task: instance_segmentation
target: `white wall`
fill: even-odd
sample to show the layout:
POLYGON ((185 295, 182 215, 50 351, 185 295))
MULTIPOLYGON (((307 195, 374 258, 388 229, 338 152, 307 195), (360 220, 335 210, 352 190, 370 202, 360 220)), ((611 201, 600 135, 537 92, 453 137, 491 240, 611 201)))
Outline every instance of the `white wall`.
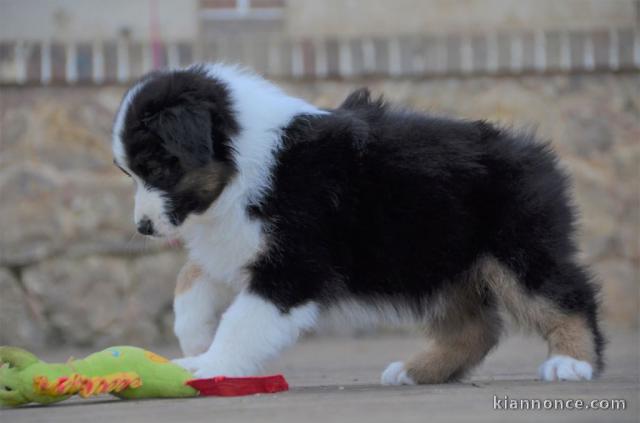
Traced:
MULTIPOLYGON (((132 38, 143 41, 149 38, 150 4, 155 0, 0 0, 0 40, 66 40, 85 41, 103 38, 115 39, 123 28, 129 28, 132 38)), ((159 22, 162 39, 173 41, 195 39, 198 31, 197 23, 198 0, 156 0, 159 22)))
MULTIPOLYGON (((446 32, 485 32, 492 29, 581 29, 585 30, 630 27, 638 24, 638 4, 636 0, 288 0, 285 10, 285 33, 295 38, 373 35, 381 36, 446 32)), ((198 0, 0 0, 0 40, 38 40, 49 39, 87 41, 99 38, 114 39, 123 28, 129 28, 133 39, 146 41, 149 37, 149 12, 151 2, 157 2, 162 35, 167 41, 192 40, 198 36, 198 0)))

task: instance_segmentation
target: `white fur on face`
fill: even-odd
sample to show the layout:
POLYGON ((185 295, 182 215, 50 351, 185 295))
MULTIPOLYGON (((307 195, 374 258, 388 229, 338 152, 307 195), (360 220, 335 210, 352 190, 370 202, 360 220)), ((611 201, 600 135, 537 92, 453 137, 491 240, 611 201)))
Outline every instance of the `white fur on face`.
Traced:
POLYGON ((311 303, 291 309, 289 313, 283 313, 271 302, 244 290, 236 299, 223 316, 212 344, 208 351, 196 357, 176 360, 174 362, 193 372, 196 378, 206 378, 219 375, 236 376, 254 375, 260 372, 265 361, 276 356, 284 348, 294 343, 302 331, 311 329, 315 324, 318 314, 318 304, 311 303))
POLYGON ((175 227, 169 220, 166 213, 167 207, 166 203, 167 201, 165 194, 161 191, 147 186, 135 176, 136 182, 136 187, 134 213, 134 222, 137 227, 144 218, 151 219, 154 229, 154 235, 163 237, 168 236, 174 236, 176 231, 175 227))

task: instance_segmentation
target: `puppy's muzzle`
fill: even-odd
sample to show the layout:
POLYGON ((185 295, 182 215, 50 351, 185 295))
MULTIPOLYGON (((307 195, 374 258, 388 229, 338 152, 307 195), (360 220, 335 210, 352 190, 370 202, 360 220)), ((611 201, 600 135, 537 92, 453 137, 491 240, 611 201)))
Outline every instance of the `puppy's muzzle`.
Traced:
POLYGON ((147 235, 153 235, 154 233, 154 226, 152 221, 148 218, 144 217, 137 225, 137 229, 140 234, 147 235))

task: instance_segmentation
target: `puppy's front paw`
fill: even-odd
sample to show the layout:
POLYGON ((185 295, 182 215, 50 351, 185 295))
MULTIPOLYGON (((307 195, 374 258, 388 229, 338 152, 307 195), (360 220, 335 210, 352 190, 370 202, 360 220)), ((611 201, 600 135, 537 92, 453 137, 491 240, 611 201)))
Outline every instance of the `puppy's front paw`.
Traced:
POLYGON ((182 351, 185 357, 192 357, 202 354, 207 351, 213 339, 217 325, 213 322, 200 323, 199 325, 192 322, 187 322, 190 324, 183 324, 181 320, 176 319, 176 323, 174 326, 174 332, 179 342, 182 351))
POLYGON ((209 378, 217 376, 246 376, 250 373, 245 372, 239 366, 235 366, 228 364, 225 365, 222 361, 217 359, 211 353, 205 353, 194 357, 190 357, 172 360, 176 364, 192 372, 196 378, 209 378))
POLYGON ((548 359, 540 366, 538 370, 540 378, 545 381, 550 381, 563 380, 567 381, 590 380, 592 379, 593 371, 592 366, 587 362, 578 360, 572 357, 563 355, 554 355, 548 359))
POLYGON ((413 385, 417 384, 413 380, 407 373, 403 362, 399 361, 390 363, 384 371, 381 376, 381 385, 413 385))
POLYGON ((172 360, 173 363, 178 365, 193 373, 194 373, 202 366, 204 362, 204 358, 200 355, 198 356, 181 358, 172 360))

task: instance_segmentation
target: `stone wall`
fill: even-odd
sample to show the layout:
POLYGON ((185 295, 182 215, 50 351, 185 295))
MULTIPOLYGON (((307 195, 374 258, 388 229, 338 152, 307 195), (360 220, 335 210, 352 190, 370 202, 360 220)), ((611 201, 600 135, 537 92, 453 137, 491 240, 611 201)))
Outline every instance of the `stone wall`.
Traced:
MULTIPOLYGON (((174 279, 184 258, 184 252, 136 236, 132 222, 132 182, 112 166, 109 141, 112 119, 124 88, 119 86, 100 87, 3 87, 0 95, 0 342, 28 346, 69 344, 95 347, 115 343, 155 344, 175 341, 171 332, 172 317, 171 304, 174 279)), ((354 87, 365 85, 395 101, 434 112, 489 119, 526 127, 537 125, 540 136, 551 139, 575 179, 575 195, 582 217, 581 243, 586 261, 592 264, 603 285, 604 316, 613 324, 629 326, 638 324, 639 259, 640 79, 637 75, 600 75, 578 76, 409 80, 283 82, 284 89, 324 106, 334 106, 354 87)))

